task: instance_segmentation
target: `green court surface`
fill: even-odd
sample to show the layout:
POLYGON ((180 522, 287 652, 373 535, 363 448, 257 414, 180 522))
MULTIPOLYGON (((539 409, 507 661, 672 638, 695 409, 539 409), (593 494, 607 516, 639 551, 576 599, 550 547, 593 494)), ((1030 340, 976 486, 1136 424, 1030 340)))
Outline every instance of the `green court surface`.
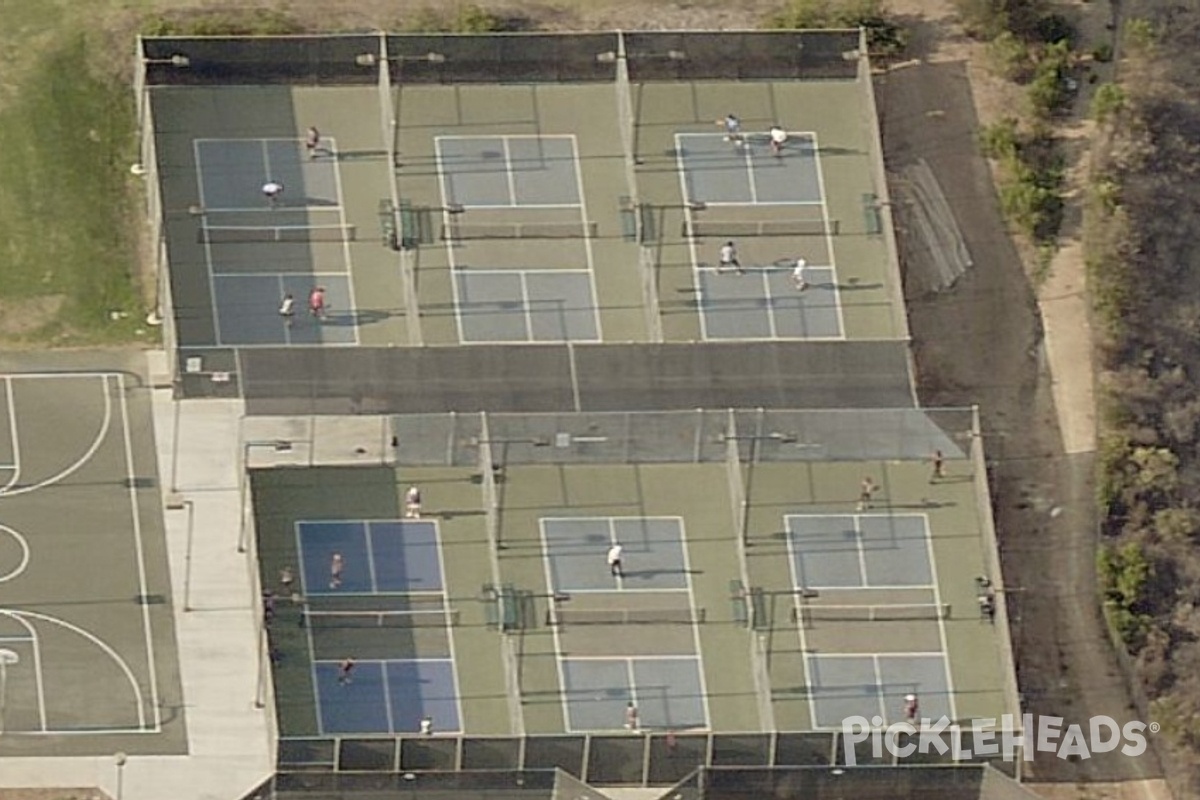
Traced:
POLYGON ((291 600, 283 589, 270 627, 280 731, 285 740, 415 733, 414 720, 429 715, 443 732, 472 736, 602 734, 624 729, 628 704, 637 706, 639 728, 649 731, 794 732, 840 730, 843 718, 858 714, 900 722, 906 694, 918 694, 927 717, 964 721, 1012 713, 1002 627, 980 610, 978 578, 994 574, 971 458, 948 451, 945 475, 934 480, 927 458, 787 462, 743 456, 736 491, 728 463, 557 463, 534 449, 494 447, 495 508, 489 485, 475 465, 255 470, 252 482, 262 585, 275 588, 285 567, 299 574, 303 595, 291 600), (437 662, 411 686, 357 684, 333 688, 333 662, 346 658, 375 663, 437 662), (343 630, 314 632, 301 624, 302 610, 316 606, 350 610, 343 630), (414 485, 422 494, 421 519, 405 519, 404 493, 414 485), (393 714, 372 716, 365 698, 381 690, 393 714), (330 552, 345 553, 345 573, 326 584, 330 552), (616 542, 623 546, 622 575, 615 575, 605 559, 616 542), (867 476, 877 488, 860 509, 860 482, 867 476), (749 501, 742 515, 739 490, 749 501))
POLYGON ((4 675, 2 755, 109 755, 119 751, 140 755, 185 754, 187 746, 160 501, 153 456, 148 389, 139 375, 115 365, 109 370, 65 371, 60 357, 50 371, 34 372, 27 363, 7 364, 0 382, 0 549, 0 658, 4 675))
POLYGON ((507 343, 897 339, 906 336, 899 286, 874 199, 883 192, 876 132, 863 116, 871 85, 861 77, 820 80, 634 80, 626 97, 609 82, 438 85, 392 81, 392 87, 222 86, 155 88, 150 95, 166 228, 174 314, 180 348, 219 361, 227 348, 492 344, 507 343), (301 312, 291 324, 276 312, 284 294, 292 293, 302 309, 308 292, 318 284, 326 289, 329 315, 319 322, 301 312), (716 253, 727 239, 736 242, 747 276, 717 276, 716 253), (715 122, 732 112, 742 120, 744 148, 725 142, 715 122), (809 290, 796 292, 790 269, 801 256, 809 263, 809 290), (279 207, 271 208, 259 191, 268 179, 285 184, 279 207), (791 137, 778 155, 770 152, 766 131, 780 124, 791 137), (311 159, 302 142, 308 125, 319 127, 323 142, 311 159))

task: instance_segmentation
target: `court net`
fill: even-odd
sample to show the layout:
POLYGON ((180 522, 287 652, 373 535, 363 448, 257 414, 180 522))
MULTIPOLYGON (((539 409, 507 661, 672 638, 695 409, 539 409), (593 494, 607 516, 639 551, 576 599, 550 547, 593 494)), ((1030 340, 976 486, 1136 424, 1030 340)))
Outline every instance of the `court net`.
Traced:
POLYGON ((354 225, 331 224, 327 225, 293 226, 204 226, 199 229, 198 237, 199 243, 287 243, 356 241, 358 228, 354 225))
POLYGON ((457 609, 381 610, 330 610, 303 608, 300 625, 312 629, 347 628, 441 628, 458 625, 459 613, 457 609))
POLYGON ((729 238, 763 236, 809 236, 838 235, 840 231, 840 223, 836 220, 830 220, 827 226, 824 220, 706 220, 686 220, 682 227, 682 237, 687 238, 729 238))
POLYGON ((597 226, 595 222, 484 223, 475 223, 452 221, 443 226, 442 238, 451 241, 486 239, 562 239, 595 238, 597 234, 597 226))
POLYGON ((951 609, 950 604, 921 603, 915 604, 804 605, 793 609, 792 616, 794 622, 798 622, 804 627, 812 627, 815 622, 877 622, 900 621, 935 621, 949 618, 951 609))
POLYGON ((560 626, 573 625, 616 625, 639 624, 700 624, 705 622, 706 610, 702 608, 567 608, 560 605, 547 612, 547 624, 560 626))

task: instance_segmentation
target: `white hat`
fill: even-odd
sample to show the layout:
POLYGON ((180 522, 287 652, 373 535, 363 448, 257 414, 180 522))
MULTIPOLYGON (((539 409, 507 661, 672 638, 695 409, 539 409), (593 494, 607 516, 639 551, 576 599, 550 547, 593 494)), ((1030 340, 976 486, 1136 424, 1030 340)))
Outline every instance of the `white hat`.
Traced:
POLYGON ((916 696, 913 694, 910 694, 906 695, 905 700, 910 702, 916 700, 916 696))

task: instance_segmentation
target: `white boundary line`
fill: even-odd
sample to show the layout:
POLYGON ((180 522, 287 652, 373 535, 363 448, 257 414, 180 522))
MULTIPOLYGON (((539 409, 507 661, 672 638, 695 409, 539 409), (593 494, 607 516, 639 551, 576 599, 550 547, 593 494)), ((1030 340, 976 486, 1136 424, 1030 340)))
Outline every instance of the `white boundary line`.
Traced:
POLYGON ((693 621, 691 627, 695 651, 695 658, 699 684, 701 706, 704 717, 704 729, 711 729, 711 716, 709 704, 709 697, 702 645, 698 622, 694 616, 694 611, 697 607, 691 569, 690 555, 688 551, 684 517, 677 518, 677 532, 679 536, 679 543, 684 563, 684 575, 689 605, 693 610, 693 621))
POLYGON ((465 731, 465 719, 462 702, 462 694, 458 676, 454 626, 451 607, 449 601, 449 589, 446 578, 444 550, 440 528, 437 520, 428 520, 433 526, 438 562, 440 581, 443 588, 443 608, 448 646, 452 686, 458 718, 458 731, 465 731))
MULTIPOLYGON (((571 153, 576 182, 581 220, 585 234, 583 239, 587 265, 596 335, 594 341, 603 341, 603 330, 600 312, 600 299, 595 278, 595 265, 594 254, 591 237, 587 235, 589 218, 584 191, 584 182, 582 172, 582 166, 576 134, 570 134, 571 153)), ((576 341, 573 337, 567 336, 565 341, 576 341)))
POLYGON ((359 663, 378 663, 381 677, 381 683, 384 693, 385 700, 384 704, 388 732, 394 735, 396 732, 392 708, 392 698, 387 670, 387 660, 373 660, 370 662, 356 662, 359 663))
MULTIPOLYGON (((806 688, 807 702, 811 728, 818 728, 814 691, 809 661, 810 654, 803 619, 803 598, 799 592, 793 591, 793 608, 798 620, 797 627, 803 672, 804 684, 806 688)), ((784 523, 788 553, 789 571, 791 576, 793 589, 802 586, 797 570, 798 562, 793 532, 787 522, 788 515, 785 514, 784 523)), ((771 620, 772 627, 776 621, 771 620)))
POLYGON ((501 135, 501 140, 505 163, 506 179, 508 190, 510 206, 517 206, 515 184, 515 174, 513 169, 508 137, 501 135))
MULTIPOLYGON (((353 264, 349 239, 343 239, 342 244, 345 272, 347 276, 350 311, 354 315, 352 327, 354 338, 353 346, 361 345, 358 316, 359 308, 356 299, 353 274, 353 264)), ((333 159, 333 169, 339 222, 345 229, 347 221, 344 205, 344 198, 339 160, 333 159)), ((327 137, 335 153, 337 150, 335 137, 327 137)))
POLYGON ((267 139, 260 139, 261 150, 262 154, 264 173, 263 181, 274 181, 278 179, 272 173, 272 168, 267 139))
POLYGON ((548 607, 548 618, 552 621, 551 629, 557 675, 559 684, 559 700, 562 710, 564 731, 573 731, 570 710, 567 681, 565 675, 563 652, 557 619, 557 608, 554 596, 556 591, 554 584, 545 525, 546 519, 539 517, 538 521, 543 569, 546 585, 546 592, 548 607))
POLYGON ((589 654, 587 655, 569 655, 564 657, 565 660, 576 661, 614 661, 637 660, 650 660, 654 661, 665 660, 690 661, 698 661, 699 657, 695 654, 676 654, 642 655, 631 656, 627 655, 601 655, 589 654))
POLYGON ((369 521, 361 520, 358 524, 362 525, 366 550, 366 557, 370 580, 371 591, 367 594, 375 595, 379 594, 373 549, 373 545, 369 521))
MULTIPOLYGON (((939 614, 937 622, 943 657, 948 699, 952 720, 958 721, 953 678, 948 657, 948 641, 945 619, 939 614)), ((925 525, 924 530, 926 546, 934 589, 934 597, 939 609, 943 607, 935 557, 933 550, 932 534, 927 515, 915 515, 923 517, 925 525)))
POLYGON ((526 335, 526 342, 534 342, 532 311, 528 288, 528 278, 525 270, 517 270, 522 301, 526 335))
POLYGON ((751 203, 754 205, 759 205, 757 186, 754 171, 752 149, 750 145, 749 139, 744 136, 742 137, 740 148, 746 166, 751 203))
MULTIPOLYGON (((116 387, 120 394, 120 404, 126 474, 128 484, 127 495, 129 499, 136 554, 139 593, 143 598, 148 596, 147 570, 143 542, 140 510, 137 495, 136 469, 134 460, 124 375, 119 372, 116 376, 116 387)), ((142 619, 146 650, 151 711, 156 729, 161 729, 161 710, 159 702, 158 681, 149 604, 142 602, 142 619)), ((108 392, 107 380, 104 388, 108 392)))
POLYGON ((841 302, 833 236, 831 231, 827 197, 820 154, 820 148, 816 132, 811 132, 814 164, 817 177, 821 201, 822 220, 824 225, 826 245, 829 253, 830 268, 833 272, 832 283, 839 328, 839 336, 835 338, 846 339, 846 332, 842 302, 841 302))
MULTIPOLYGON (((211 315, 213 326, 213 334, 216 348, 222 346, 220 323, 214 277, 216 273, 213 262, 212 245, 204 235, 202 245, 205 256, 206 276, 210 293, 211 315)), ((193 139, 193 154, 200 205, 202 209, 207 208, 206 203, 204 182, 200 143, 205 140, 193 139)), ((206 227, 206 217, 201 217, 200 224, 202 228, 206 227)))
POLYGON ((11 444, 13 460, 11 467, 13 473, 0 489, 0 496, 7 494, 10 489, 19 482, 21 466, 19 435, 16 417, 14 388, 11 376, 4 376, 6 407, 9 424, 9 433, 11 444))
MULTIPOLYGON (((310 663, 309 672, 312 683, 314 703, 314 714, 319 736, 326 736, 323 716, 319 676, 317 667, 318 662, 315 656, 315 647, 311 627, 305 625, 305 636, 310 663)), ((302 521, 298 520, 293 523, 297 552, 297 568, 300 574, 302 597, 309 597, 305 578, 303 537, 301 535, 301 527, 302 521)))
MULTIPOLYGON (((859 555, 861 584, 856 586, 831 586, 812 584, 804 585, 803 588, 825 591, 900 590, 938 590, 936 574, 932 559, 932 550, 927 553, 933 583, 923 584, 873 584, 868 582, 865 564, 865 550, 862 545, 862 534, 861 519, 867 517, 885 519, 918 519, 924 522, 927 548, 932 547, 927 513, 906 513, 896 514, 875 512, 877 513, 829 514, 784 514, 784 524, 789 534, 790 543, 792 530, 787 528, 789 519, 831 519, 851 517, 855 521, 856 545, 859 555)), ((801 588, 801 584, 795 584, 795 588, 801 588)))
MULTIPOLYGON (((443 236, 442 244, 445 249, 454 305, 458 342, 462 344, 468 342, 464 332, 462 315, 459 311, 463 304, 459 287, 459 267, 455 254, 455 242, 451 237, 443 236)), ((449 229, 451 222, 447 182, 450 177, 445 167, 439 142, 442 137, 434 136, 434 156, 441 201, 442 226, 449 229)))
MULTIPOLYGON (((689 235, 687 244, 691 259, 692 283, 694 295, 697 299, 697 314, 699 318, 702 342, 710 340, 707 323, 706 306, 707 301, 701 276, 696 237, 689 235)), ((685 224, 690 232, 693 225, 693 220, 687 174, 683 153, 683 134, 677 132, 674 137, 675 145, 676 166, 678 171, 685 224)))
POLYGON ((855 536, 854 540, 859 572, 860 587, 866 588, 869 584, 867 573, 865 550, 863 543, 864 536, 861 519, 863 515, 859 514, 855 514, 853 519, 855 536))

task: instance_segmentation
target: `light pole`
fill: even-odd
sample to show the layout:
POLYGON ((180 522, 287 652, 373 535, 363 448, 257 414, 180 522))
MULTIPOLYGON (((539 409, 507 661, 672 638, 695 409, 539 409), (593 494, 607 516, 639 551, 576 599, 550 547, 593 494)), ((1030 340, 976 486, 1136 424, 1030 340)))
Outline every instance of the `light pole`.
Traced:
POLYGON ((123 752, 118 752, 113 757, 116 768, 117 780, 115 800, 122 800, 123 796, 123 771, 129 757, 123 752))
POLYGON ((247 526, 246 522, 249 475, 249 453, 256 448, 270 448, 273 452, 280 453, 290 452, 293 448, 293 442, 286 440, 252 440, 243 443, 241 462, 239 466, 240 495, 239 499, 240 519, 237 552, 246 553, 246 544, 247 526))
POLYGON ((183 596, 183 610, 187 612, 191 611, 190 599, 194 533, 194 504, 192 500, 180 499, 173 505, 167 505, 171 510, 186 509, 187 513, 187 524, 185 554, 185 570, 183 596))
POLYGON ((5 729, 5 713, 7 678, 7 667, 19 663, 19 656, 14 651, 7 649, 0 649, 0 734, 3 734, 5 729))

